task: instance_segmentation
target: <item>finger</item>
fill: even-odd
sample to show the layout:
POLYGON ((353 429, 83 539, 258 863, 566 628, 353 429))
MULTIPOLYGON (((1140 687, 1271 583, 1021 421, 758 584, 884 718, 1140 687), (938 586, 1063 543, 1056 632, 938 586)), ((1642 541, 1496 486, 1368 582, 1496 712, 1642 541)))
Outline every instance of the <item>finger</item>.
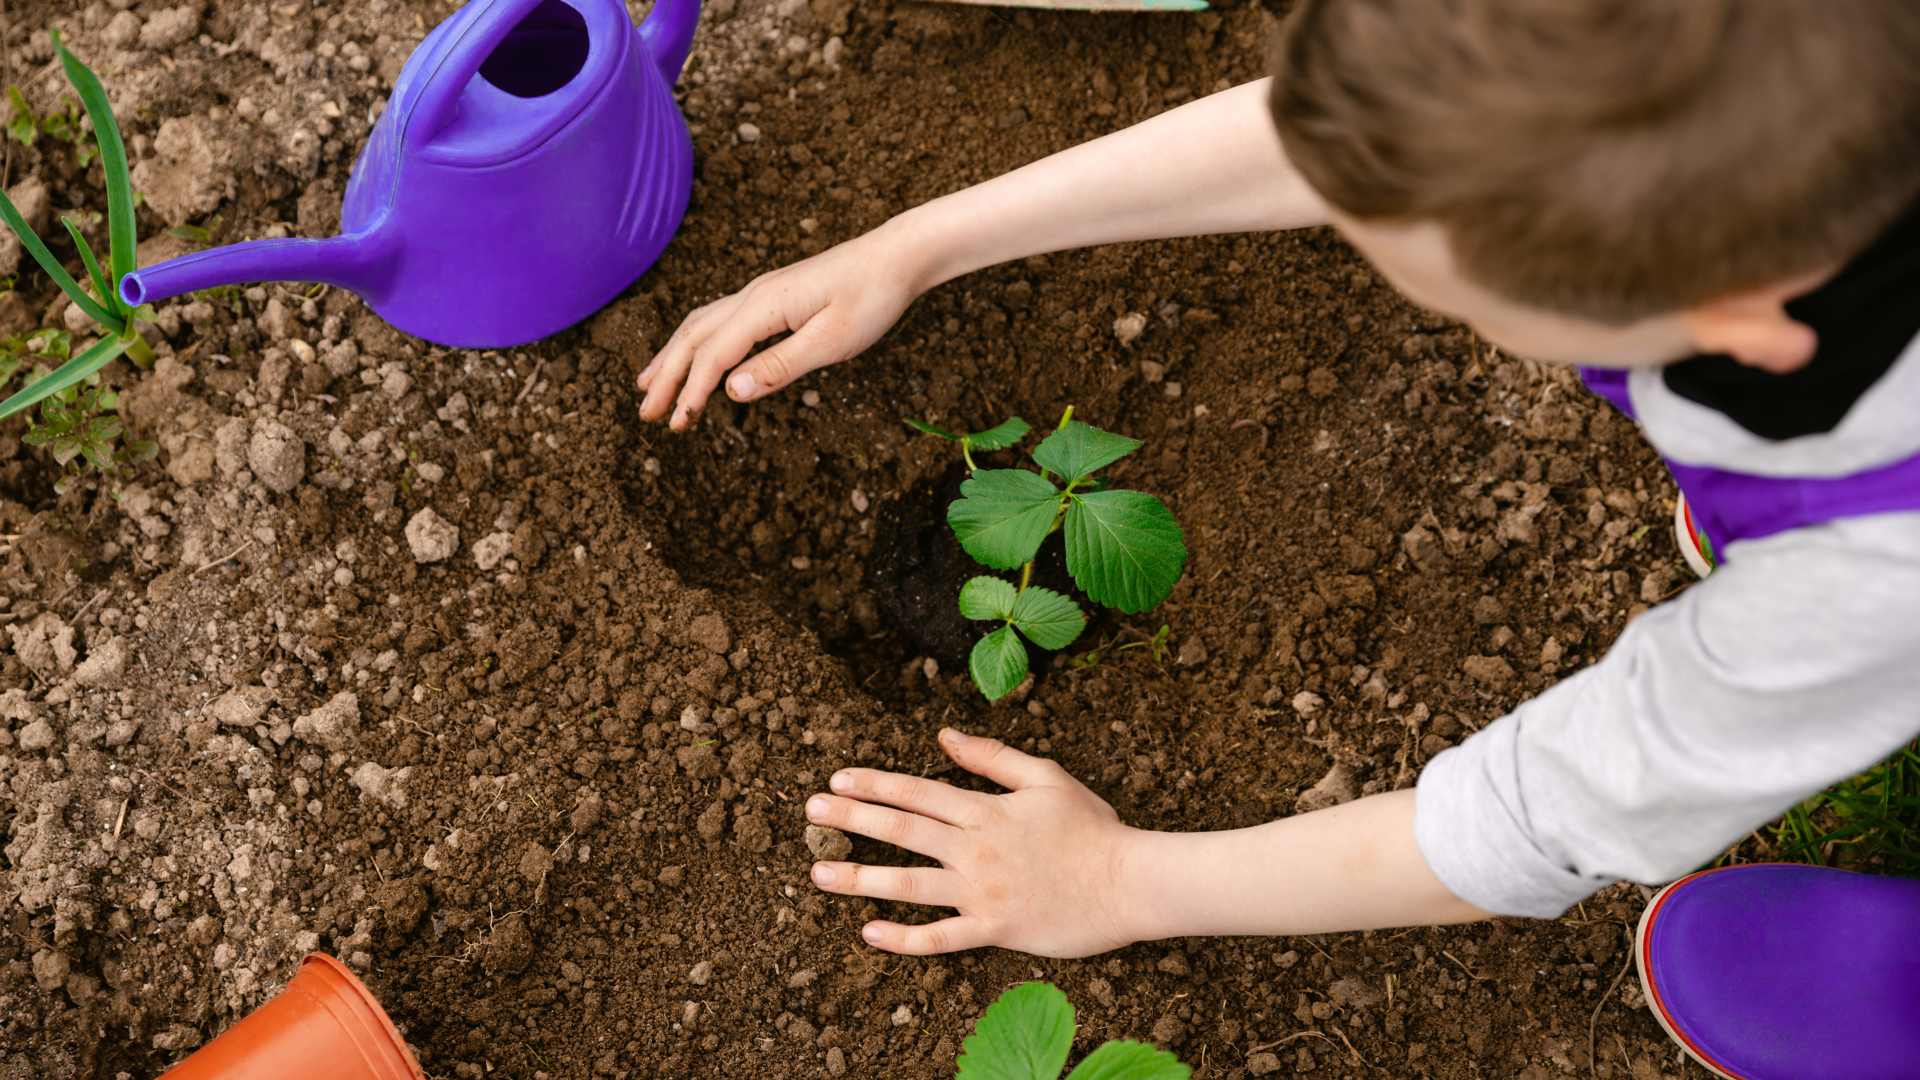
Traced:
POLYGON ((940 859, 950 850, 957 833, 951 826, 911 813, 830 795, 815 795, 807 802, 807 816, 812 822, 869 837, 931 858, 940 859))
POLYGON ((944 783, 913 776, 854 767, 833 774, 829 785, 835 793, 869 802, 883 803, 961 827, 977 824, 984 815, 991 796, 961 790, 944 783))
POLYGON ((910 868, 865 866, 847 862, 819 862, 814 864, 811 874, 813 882, 823 890, 840 894, 943 907, 958 907, 965 890, 965 882, 953 871, 935 868, 910 868))
POLYGON ((843 351, 833 345, 828 313, 824 311, 806 322, 789 338, 763 351, 741 366, 727 380, 727 395, 737 402, 746 403, 785 387, 799 377, 844 359, 843 351))
POLYGON ((702 409, 725 372, 738 365, 755 343, 790 328, 783 312, 767 305, 766 299, 755 297, 743 301, 709 338, 693 349, 686 377, 678 397, 672 425, 676 431, 683 429, 702 409))
POLYGON ((925 956, 966 950, 993 944, 987 922, 974 916, 956 916, 927 924, 907 925, 881 920, 871 921, 863 928, 862 937, 868 944, 885 951, 906 955, 925 956))
POLYGON ((650 364, 652 371, 640 411, 642 419, 652 421, 665 417, 692 361, 694 352, 724 321, 737 298, 729 297, 699 309, 689 315, 650 364))
POLYGON ((1052 761, 1027 755, 995 739, 966 735, 948 727, 940 733, 940 743, 950 758, 963 768, 1012 790, 1058 783, 1066 779, 1066 772, 1052 761))

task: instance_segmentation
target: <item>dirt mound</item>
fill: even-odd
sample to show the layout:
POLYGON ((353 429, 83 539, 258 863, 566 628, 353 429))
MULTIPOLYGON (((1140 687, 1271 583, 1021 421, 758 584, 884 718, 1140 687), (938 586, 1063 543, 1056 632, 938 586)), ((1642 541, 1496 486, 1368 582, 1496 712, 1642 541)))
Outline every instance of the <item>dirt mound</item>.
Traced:
MULTIPOLYGON (((1632 891, 1609 893, 1563 921, 1285 940, 1161 942, 1078 963, 994 953, 908 961, 865 949, 855 929, 882 906, 814 892, 800 802, 844 763, 943 773, 932 732, 956 722, 1059 757, 1135 822, 1180 830, 1243 826, 1284 813, 1334 769, 1316 800, 1409 785, 1425 759, 1601 652, 1636 608, 1675 587, 1659 470, 1628 430, 1560 373, 1485 354, 1466 333, 1410 310, 1328 234, 1135 245, 1024 261, 938 289, 865 359, 751 410, 719 405, 685 438, 636 425, 629 378, 684 312, 906 206, 1256 74, 1273 15, 1256 7, 1186 16, 1099 17, 918 5, 711 3, 684 88, 701 164, 690 218, 658 269, 589 326, 510 354, 447 351, 395 334, 342 292, 283 285, 218 292, 167 307, 155 372, 110 371, 163 456, 120 490, 54 494, 45 458, 0 434, 0 1077, 151 1076, 269 996, 311 948, 342 956, 379 994, 434 1076, 943 1076, 983 1005, 1015 980, 1054 978, 1080 1006, 1082 1051, 1111 1036, 1156 1038, 1208 1075, 1566 1076, 1586 1072, 1588 1021, 1623 962, 1632 891), (873 563, 879 514, 950 465, 949 452, 901 426, 903 414, 963 425, 1053 416, 1069 402, 1089 421, 1148 441, 1113 478, 1167 499, 1193 549, 1187 576, 1161 611, 1106 626, 1025 695, 988 708, 953 666, 934 667, 885 620, 873 563), (1114 648, 1168 624, 1171 655, 1114 648)), ((166 228, 203 224, 218 238, 331 232, 352 158, 405 55, 448 5, 16 4, 0 33, 12 80, 43 105, 60 85, 41 28, 57 18, 112 89, 147 191, 148 260, 186 245, 166 228)), ((1678 1062, 1643 1009, 1607 1008, 1601 1017, 1600 1076, 1678 1074, 1678 1062)), ((56 209, 102 207, 68 145, 8 148, 9 178, 42 178, 56 209)), ((0 306, 0 334, 61 317, 53 293, 35 278, 0 306)))

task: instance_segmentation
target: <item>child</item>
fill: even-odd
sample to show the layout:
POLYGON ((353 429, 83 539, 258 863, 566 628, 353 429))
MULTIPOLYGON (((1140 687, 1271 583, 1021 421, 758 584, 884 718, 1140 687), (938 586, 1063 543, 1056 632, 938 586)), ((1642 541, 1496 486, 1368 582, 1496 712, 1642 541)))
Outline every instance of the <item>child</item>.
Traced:
MULTIPOLYGON (((989 740, 942 731, 945 752, 1010 793, 986 795, 915 777, 849 768, 808 803, 809 818, 930 856, 939 869, 817 863, 813 880, 827 891, 958 909, 928 925, 870 922, 863 937, 884 950, 922 955, 991 945, 1065 958, 1183 934, 1296 934, 1558 914, 1608 882, 1672 880, 1819 788, 1872 765, 1920 732, 1920 68, 1920 10, 1903 0, 1301 0, 1284 28, 1275 78, 1226 91, 927 205, 693 313, 639 377, 643 416, 684 430, 724 377, 729 397, 749 402, 871 345, 925 289, 984 266, 1076 245, 1331 223, 1411 300, 1460 320, 1511 353, 1588 366, 1587 382, 1635 417, 1669 463, 1721 565, 1708 580, 1633 622, 1605 658, 1430 761, 1416 786, 1238 831, 1180 835, 1134 829, 1060 767, 989 740), (756 341, 790 329, 792 336, 742 363, 756 341)), ((1710 1069, 1737 1076, 1920 1076, 1920 885, 1803 868, 1749 866, 1685 879, 1651 904, 1637 953, 1656 1015, 1710 1069)))

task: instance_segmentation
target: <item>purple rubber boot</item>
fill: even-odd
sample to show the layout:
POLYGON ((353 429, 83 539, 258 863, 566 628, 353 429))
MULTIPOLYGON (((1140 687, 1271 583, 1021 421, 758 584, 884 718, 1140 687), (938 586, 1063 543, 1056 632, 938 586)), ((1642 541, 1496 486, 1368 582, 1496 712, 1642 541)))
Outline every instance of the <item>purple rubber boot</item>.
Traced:
POLYGON ((1703 871, 1669 884, 1654 897, 1640 921, 1635 955, 1646 997, 1665 1030, 1714 1075, 1742 1080, 1806 1080, 1920 1077, 1920 880, 1878 877, 1803 865, 1758 864, 1703 871))

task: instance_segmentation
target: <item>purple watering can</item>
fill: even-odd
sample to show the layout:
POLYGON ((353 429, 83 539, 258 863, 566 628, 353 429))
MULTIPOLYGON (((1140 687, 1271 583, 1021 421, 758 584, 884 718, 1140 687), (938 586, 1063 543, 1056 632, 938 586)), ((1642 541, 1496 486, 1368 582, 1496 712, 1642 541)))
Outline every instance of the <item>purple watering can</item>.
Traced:
POLYGON ((120 285, 123 298, 136 307, 212 286, 266 280, 323 282, 356 291, 385 320, 403 331, 450 346, 492 348, 521 344, 563 330, 608 303, 654 262, 679 226, 691 193, 693 152, 690 135, 670 93, 690 49, 700 0, 659 0, 636 33, 621 0, 474 0, 432 31, 407 62, 348 183, 339 238, 261 240, 191 254, 127 274, 120 285))

